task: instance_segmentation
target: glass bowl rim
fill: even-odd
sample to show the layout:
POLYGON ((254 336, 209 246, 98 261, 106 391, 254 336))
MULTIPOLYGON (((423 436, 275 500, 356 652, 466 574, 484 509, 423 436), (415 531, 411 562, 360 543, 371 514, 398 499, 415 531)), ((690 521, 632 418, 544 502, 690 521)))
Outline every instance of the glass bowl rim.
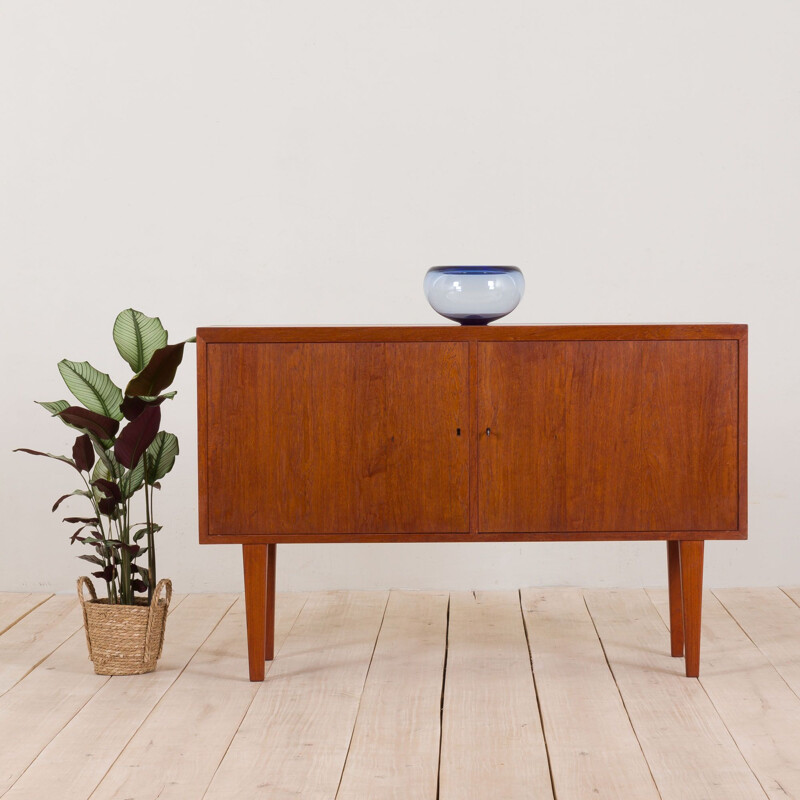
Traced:
POLYGON ((460 275, 493 275, 515 273, 523 274, 521 269, 515 266, 481 266, 477 265, 473 266, 457 266, 436 266, 429 268, 428 273, 460 275))

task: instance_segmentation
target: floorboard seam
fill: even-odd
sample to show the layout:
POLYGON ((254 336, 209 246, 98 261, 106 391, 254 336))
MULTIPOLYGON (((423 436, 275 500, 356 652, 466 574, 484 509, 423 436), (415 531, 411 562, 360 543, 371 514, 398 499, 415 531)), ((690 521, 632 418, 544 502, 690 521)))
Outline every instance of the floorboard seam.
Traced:
POLYGON ((20 774, 8 787, 0 796, 1 797, 11 790, 18 781, 21 780, 30 768, 47 748, 80 713, 85 707, 94 697, 96 693, 105 686, 108 681, 105 681, 92 695, 88 697, 78 710, 67 720, 64 723, 54 735, 42 748, 25 767, 20 774))
POLYGON ((778 587, 796 606, 800 607, 800 602, 799 602, 794 598, 782 587, 778 587))
MULTIPOLYGON (((82 711, 101 689, 105 687, 111 676, 106 676, 106 680, 92 693, 75 713, 60 727, 58 731, 43 747, 8 788, 0 797, 10 791, 17 782, 22 779, 25 774, 41 755, 50 745, 82 711)), ((78 630, 73 633, 40 663, 44 663, 49 657, 53 655, 71 639, 82 631, 78 630)), ((182 598, 175 604, 176 606, 185 598, 182 598)), ((86 660, 90 660, 88 654, 86 660)), ((175 609, 171 608, 170 613, 175 609)), ((83 628, 83 621, 80 626, 83 628)), ((21 681, 14 685, 19 685, 21 681)))
POLYGON ((446 622, 445 649, 443 665, 442 682, 440 698, 440 717, 439 744, 437 764, 436 800, 440 799, 441 779, 441 761, 442 753, 443 721, 444 703, 448 654, 449 650, 450 596, 448 592, 448 600, 446 612, 446 622))
POLYGON ((0 698, 17 686, 45 661, 51 656, 76 634, 80 631, 83 626, 83 621, 81 620, 80 624, 49 652, 45 654, 42 658, 30 667, 19 679, 6 689, 0 692, 0 698))
POLYGON ((781 673, 777 666, 773 662, 767 653, 763 651, 756 641, 752 638, 742 624, 738 621, 733 613, 717 595, 715 591, 712 591, 712 594, 720 604, 725 611, 742 631, 748 639, 764 658, 769 666, 770 666, 786 685, 791 692, 800 699, 800 695, 781 673))
POLYGON ((354 722, 349 741, 339 780, 334 797, 334 800, 338 797, 346 767, 356 727, 358 723, 358 718, 360 713, 364 690, 368 679, 380 635, 385 619, 389 601, 391 597, 391 591, 388 591, 383 613, 371 654, 367 669, 365 673, 354 722))
POLYGON ((216 630, 222 621, 236 602, 236 597, 220 616, 216 623, 208 634, 198 646, 186 662, 172 681, 145 716, 124 744, 117 755, 105 771, 100 779, 91 790, 87 798, 91 799, 120 758, 125 751, 127 747, 154 711, 161 703, 165 696, 180 678, 199 651, 216 630))
POLYGON ((554 779, 548 741, 546 735, 538 688, 533 663, 533 654, 524 611, 522 604, 521 589, 517 589, 519 605, 526 642, 529 655, 529 660, 534 691, 545 750, 547 760, 549 777, 554 800, 558 800, 558 795, 554 779))
MULTIPOLYGON (((586 599, 585 592, 581 589, 581 595, 588 614, 594 629, 608 668, 613 680, 622 704, 635 738, 656 790, 659 797, 663 797, 654 775, 646 754, 643 748, 623 695, 607 654, 603 641, 591 612, 589 605, 586 599)), ((646 592, 644 593, 652 603, 652 600, 646 592)))
POLYGON ((54 596, 54 593, 47 596, 40 602, 33 606, 16 619, 11 622, 4 628, 0 632, 0 636, 1 636, 26 617, 31 613, 42 606, 46 602, 54 596))
MULTIPOLYGON (((723 717, 705 686, 701 677, 696 678, 690 678, 687 680, 696 680, 720 720, 731 741, 747 767, 751 772, 762 790, 766 798, 769 798, 769 793, 748 760, 744 755, 735 737, 729 728, 723 717)), ((647 596, 654 608, 658 616, 668 633, 669 628, 656 607, 650 594, 645 589, 645 595, 647 596)))
POLYGON ((281 644, 274 654, 273 660, 267 668, 265 672, 265 680, 254 693, 243 714, 237 726, 235 731, 228 744, 199 800, 204 800, 213 783, 214 779, 226 757, 235 739, 242 724, 250 710, 251 706, 266 684, 266 678, 274 662, 283 646, 288 639, 303 611, 310 595, 310 592, 297 614, 281 644))

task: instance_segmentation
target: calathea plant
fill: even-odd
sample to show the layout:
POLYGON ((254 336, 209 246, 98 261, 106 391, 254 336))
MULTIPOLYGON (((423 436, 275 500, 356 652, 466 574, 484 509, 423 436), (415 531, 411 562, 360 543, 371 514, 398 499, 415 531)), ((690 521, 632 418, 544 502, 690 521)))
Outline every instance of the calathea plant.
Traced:
POLYGON ((90 546, 95 552, 78 556, 100 568, 91 574, 105 582, 109 603, 134 604, 136 593, 147 593, 149 603, 157 582, 155 535, 162 527, 155 523, 153 508, 154 490, 160 489, 160 481, 173 467, 179 449, 177 436, 161 429, 161 403, 176 396, 176 391, 164 392, 173 381, 187 341, 168 345, 168 335, 158 318, 151 318, 130 308, 117 315, 112 332, 117 349, 135 373, 123 392, 109 377, 86 362, 60 361, 57 366, 66 386, 81 405, 71 405, 67 400, 37 403, 78 433, 69 457, 19 447, 20 452, 51 458, 71 466, 80 476, 84 486, 57 499, 52 509, 54 513, 65 500, 76 495, 85 498, 92 510, 87 516, 68 516, 63 521, 78 526, 69 540, 90 546), (144 522, 134 522, 134 500, 143 496, 144 522), (137 560, 147 555, 147 566, 137 560))

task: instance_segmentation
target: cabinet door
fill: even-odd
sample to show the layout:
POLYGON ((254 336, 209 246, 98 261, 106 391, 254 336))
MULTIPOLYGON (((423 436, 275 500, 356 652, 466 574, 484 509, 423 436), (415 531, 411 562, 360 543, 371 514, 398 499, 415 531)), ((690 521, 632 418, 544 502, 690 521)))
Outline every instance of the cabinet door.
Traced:
POLYGON ((565 440, 566 342, 498 342, 478 344, 478 504, 479 530, 486 532, 526 532, 559 531, 566 529, 565 440))
POLYGON ((484 431, 479 444, 479 529, 488 532, 630 532, 735 530, 738 526, 738 354, 736 341, 710 340, 706 341, 599 341, 487 343, 479 346, 479 414, 484 431))
POLYGON ((468 344, 446 343, 297 343, 209 344, 207 354, 208 428, 208 513, 210 534, 310 534, 468 532, 468 344))

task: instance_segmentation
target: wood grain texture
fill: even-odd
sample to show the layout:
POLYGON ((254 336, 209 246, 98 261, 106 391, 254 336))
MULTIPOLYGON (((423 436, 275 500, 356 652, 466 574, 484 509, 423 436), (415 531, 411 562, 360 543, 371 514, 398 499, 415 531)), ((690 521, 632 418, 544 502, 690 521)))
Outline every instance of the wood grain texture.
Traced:
POLYGON ((775 587, 756 588, 716 589, 714 594, 795 693, 800 697, 800 609, 787 594, 775 587))
POLYGON ((287 534, 398 533, 421 530, 468 532, 468 438, 456 432, 468 430, 468 344, 453 343, 285 344, 249 345, 214 344, 208 348, 208 493, 210 534, 287 534))
POLYGON ((409 533, 391 534, 369 533, 335 534, 270 534, 224 535, 205 536, 199 540, 201 544, 276 544, 345 543, 465 542, 490 542, 617 541, 655 541, 695 539, 710 540, 747 540, 747 533, 741 530, 721 531, 694 531, 583 531, 511 533, 507 532, 445 533, 409 533))
MULTIPOLYGON (((245 635, 245 612, 243 600, 238 599, 126 746, 91 796, 91 800, 126 800, 132 796, 139 800, 201 800, 259 687, 243 678, 246 673, 245 658, 240 644, 245 635)), ((306 593, 280 594, 277 601, 276 644, 278 652, 307 599, 306 593)))
MULTIPOLYGON (((705 639, 704 668, 699 680, 767 796, 776 800, 800 797, 800 700, 730 614, 710 592, 705 595, 704 635, 705 639)), ((667 612, 664 591, 652 591, 651 597, 663 619, 667 612)))
POLYGON ((670 629, 671 655, 675 657, 682 657, 684 653, 684 633, 680 546, 680 542, 668 541, 667 546, 668 576, 668 586, 670 617, 669 625, 670 629))
POLYGON ((635 798, 639 800, 659 800, 659 795, 625 709, 580 589, 527 589, 521 591, 521 602, 527 630, 555 794, 559 800, 582 800, 586 798, 635 798))
POLYGON ((523 325, 495 323, 487 326, 463 326, 448 324, 428 326, 315 326, 201 327, 197 329, 198 341, 244 343, 287 342, 327 342, 444 341, 459 342, 482 341, 593 341, 727 339, 746 340, 747 326, 739 324, 631 324, 523 325))
POLYGON ((82 619, 76 595, 55 595, 37 607, 5 632, 0 638, 0 695, 9 690, 70 637, 74 632, 82 627, 82 619))
POLYGON ((568 345, 569 368, 566 393, 566 486, 568 529, 574 531, 642 530, 641 503, 642 488, 641 457, 642 416, 641 397, 642 345, 638 342, 579 342, 568 345))
POLYGON ((39 800, 50 797, 57 797, 63 800, 84 800, 89 797, 135 732, 236 598, 230 595, 193 595, 186 598, 169 618, 163 653, 155 672, 144 675, 115 677, 97 690, 78 715, 74 717, 46 747, 3 797, 15 800, 39 800))
POLYGON ((479 493, 479 476, 480 472, 479 459, 479 448, 481 432, 478 426, 474 421, 480 419, 479 378, 479 346, 477 341, 469 341, 469 408, 468 419, 470 423, 467 429, 469 440, 469 464, 468 468, 469 490, 469 532, 464 536, 471 537, 476 537, 480 528, 479 509, 480 502, 479 493))
POLYGON ((275 646, 275 634, 276 620, 275 607, 276 585, 276 551, 278 547, 274 544, 269 544, 267 550, 266 599, 265 638, 265 660, 270 661, 274 658, 275 646))
POLYGON ((335 796, 338 800, 437 800, 438 754, 440 734, 440 707, 446 649, 448 593, 392 591, 365 685, 339 790, 335 796))
POLYGON ((82 629, 72 634, 67 640, 26 677, 0 698, 0 731, 4 737, 0 750, 0 797, 6 792, 49 743, 108 680, 108 676, 95 675, 91 663, 88 659, 85 635, 82 629))
POLYGON ((701 627, 704 548, 704 541, 682 541, 679 543, 680 553, 684 643, 685 651, 685 669, 687 677, 698 677, 700 664, 701 627))
POLYGON ((479 443, 478 456, 479 528, 481 532, 561 531, 567 529, 566 482, 566 344, 559 342, 481 342, 478 346, 478 412, 476 429, 479 443))
POLYGON ((200 542, 265 544, 334 541, 481 541, 707 539, 746 538, 746 326, 501 326, 375 327, 201 329, 199 415, 204 432, 200 436, 200 542))
POLYGON ((306 604, 260 688, 205 796, 205 800, 300 797, 304 800, 329 800, 336 794, 358 710, 359 702, 388 597, 384 592, 315 593, 306 604))
POLYGON ((246 544, 242 546, 247 630, 247 644, 250 681, 260 681, 264 680, 266 653, 266 630, 268 622, 266 613, 267 597, 266 579, 267 575, 267 545, 252 545, 246 544))
POLYGON ((517 592, 451 593, 446 674, 443 706, 439 797, 443 800, 482 800, 492 796, 509 800, 553 797, 543 734, 537 704, 529 655, 517 592))
POLYGON ((746 536, 748 528, 748 383, 748 332, 745 325, 737 338, 738 402, 738 450, 737 454, 738 464, 738 529, 746 536))
POLYGON ((728 530, 738 528, 738 357, 736 341, 642 342, 642 426, 641 435, 643 483, 641 499, 643 528, 650 530, 728 530))
POLYGON ((37 593, 0 592, 0 636, 34 609, 49 599, 53 594, 37 593))
POLYGON ((584 594, 622 698, 662 800, 751 800, 765 797, 764 792, 743 758, 724 723, 700 683, 684 678, 682 665, 670 656, 666 646, 667 632, 659 613, 643 590, 590 591, 584 594))
MULTIPOLYGON (((71 635, 67 640, 10 690, 0 698, 0 735, 2 739, 0 750, 0 797, 4 794, 44 749, 75 716, 84 708, 86 704, 109 680, 108 676, 96 675, 88 658, 85 634, 82 628, 71 635)), ((186 596, 173 595, 168 614, 172 614, 186 596)))

